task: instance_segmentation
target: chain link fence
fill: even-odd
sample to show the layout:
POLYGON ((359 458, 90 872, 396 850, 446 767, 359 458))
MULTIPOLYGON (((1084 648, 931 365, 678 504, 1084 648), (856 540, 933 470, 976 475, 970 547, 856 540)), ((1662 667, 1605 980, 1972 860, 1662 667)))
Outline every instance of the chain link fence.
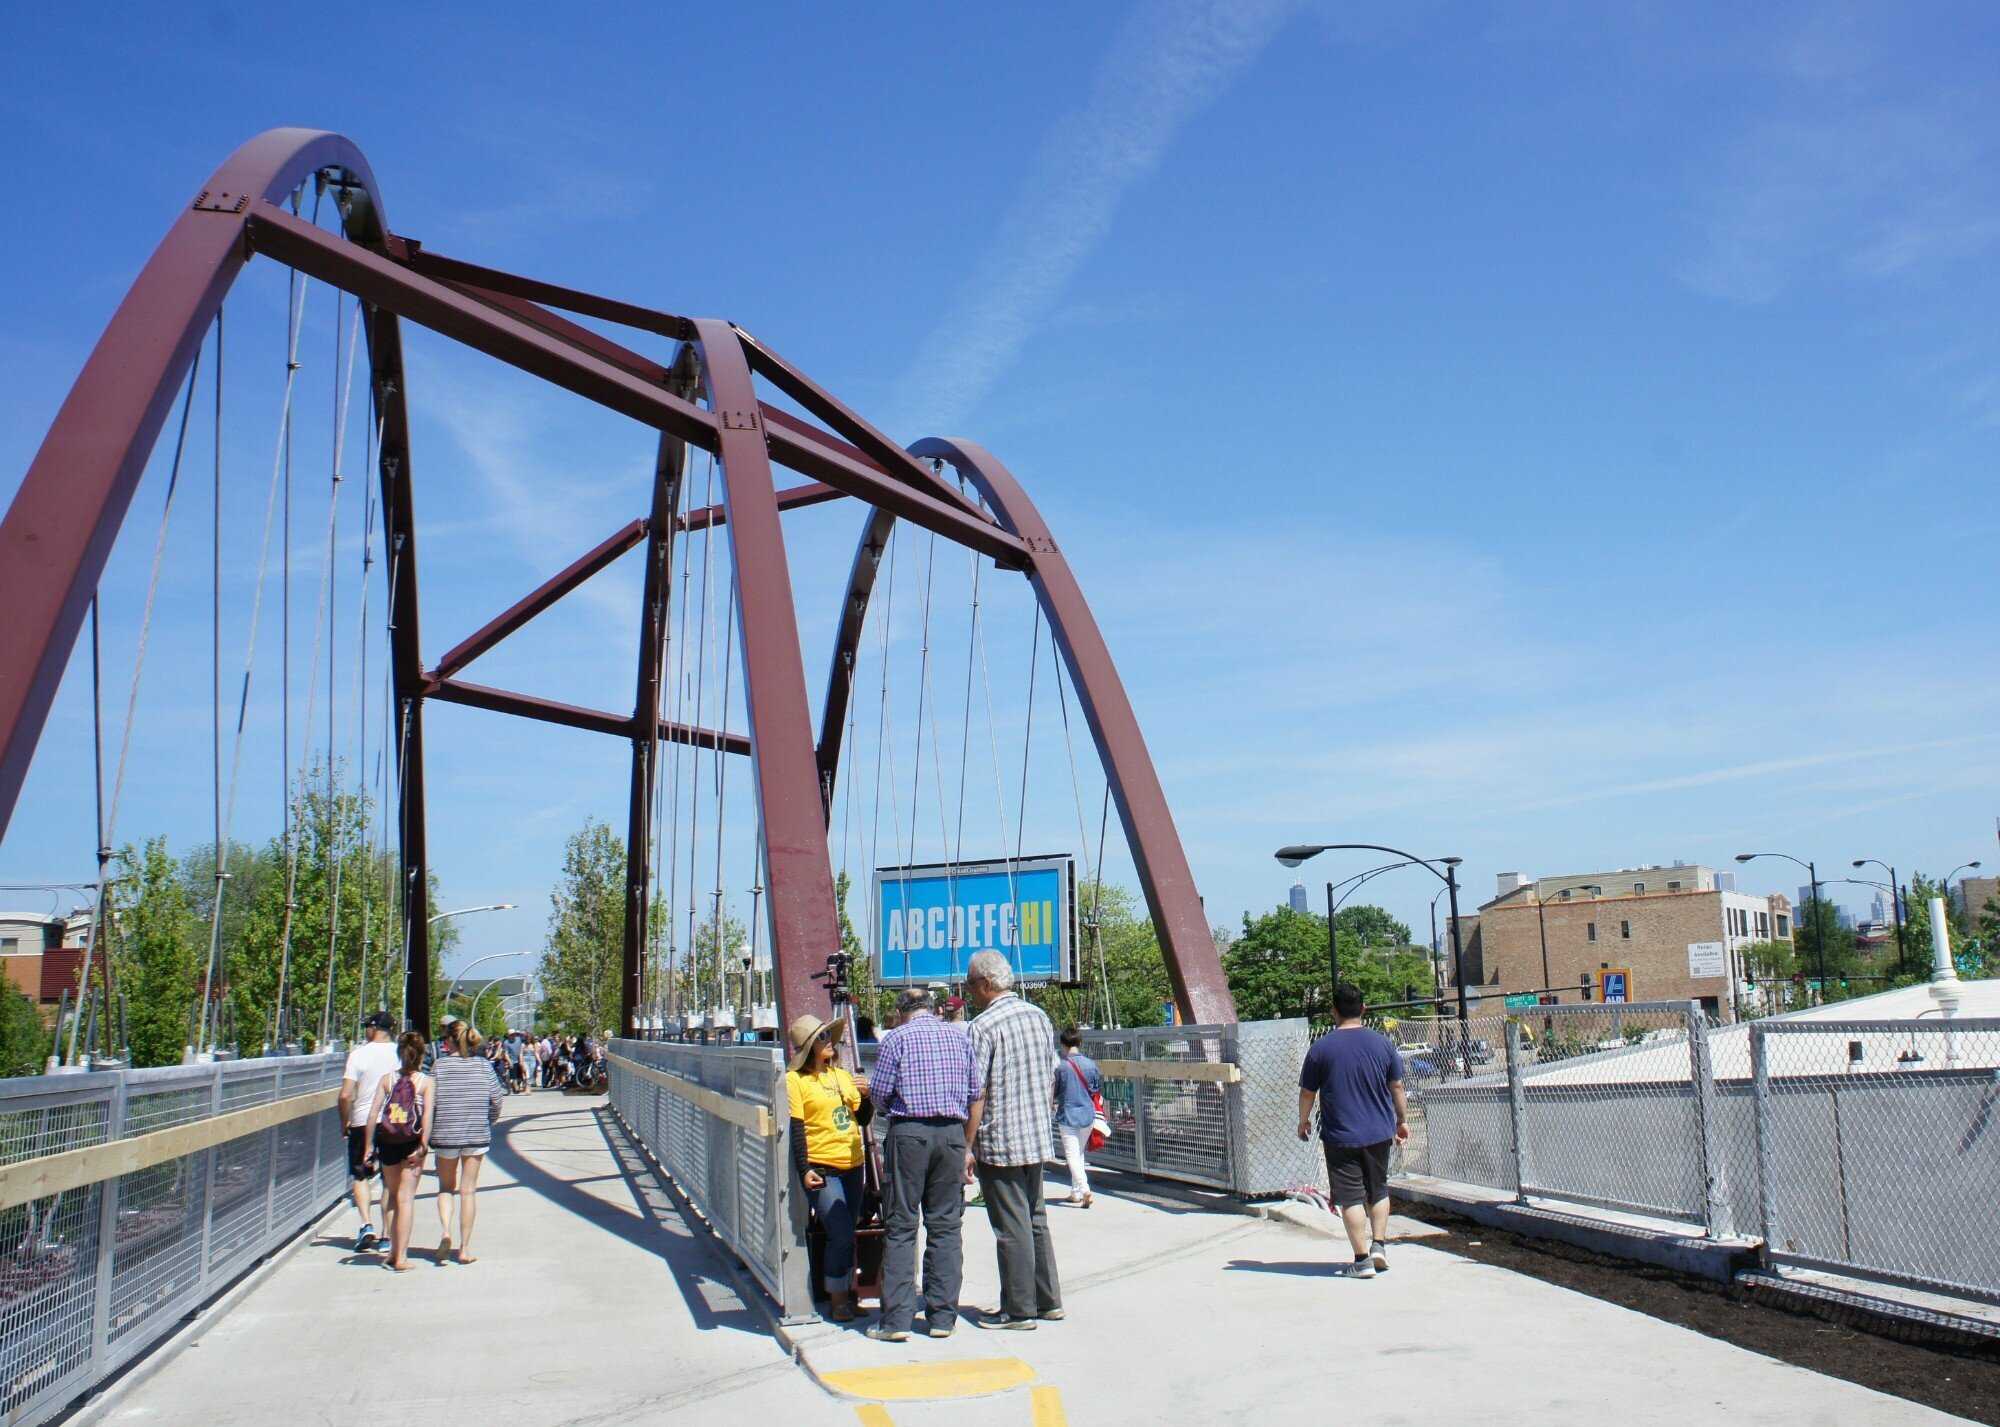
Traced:
POLYGON ((783 1055, 775 1045, 715 1046, 621 1039, 610 1042, 610 1104, 621 1121, 707 1223, 753 1274, 789 1322, 813 1315, 805 1235, 807 1205, 793 1191, 789 1144, 790 1121, 783 1055))
POLYGON ((2000 1231, 1996 1231, 1996 1196, 2000 1196, 2000 1018, 1956 1021, 1777 1021, 1754 1023, 1746 1029, 1754 1153, 1743 1173, 1771 1260, 2000 1302, 2000 1231))
POLYGON ((344 1131, 333 1109, 345 1058, 337 1054, 140 1070, 65 1073, 0 1081, 0 1424, 45 1422, 151 1345, 256 1260, 291 1238, 337 1200, 347 1185, 344 1131))

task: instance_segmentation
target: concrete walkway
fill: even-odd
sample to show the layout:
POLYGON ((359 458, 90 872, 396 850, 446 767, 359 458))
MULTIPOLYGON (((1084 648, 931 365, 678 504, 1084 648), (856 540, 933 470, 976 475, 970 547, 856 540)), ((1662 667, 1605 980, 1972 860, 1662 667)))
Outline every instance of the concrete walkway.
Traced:
POLYGON ((354 1215, 350 1206, 155 1375, 112 1404, 103 1421, 164 1427, 268 1427, 297 1424, 355 1427, 387 1415, 428 1421, 611 1425, 662 1422, 699 1407, 735 1418, 773 1414, 790 1423, 854 1425, 855 1414, 813 1384, 772 1337, 763 1311, 740 1300, 723 1256, 683 1222, 649 1164, 605 1133, 605 1099, 537 1093, 509 1098, 481 1184, 473 1266, 435 1265, 429 1256, 437 1241, 435 1179, 427 1173, 418 1203, 410 1274, 391 1274, 376 1255, 351 1252, 354 1215))
MULTIPOLYGON (((541 1094, 509 1100, 482 1192, 476 1266, 432 1266, 398 1277, 329 1236, 302 1247, 188 1346, 98 1414, 116 1424, 355 1424, 385 1413, 591 1425, 719 1418, 845 1427, 1189 1423, 1555 1423, 1616 1421, 1620 1427, 1670 1427, 1733 1416, 1768 1424, 1945 1424, 1959 1419, 1805 1371, 1586 1296, 1408 1242, 1395 1246, 1391 1273, 1370 1282, 1332 1276, 1345 1245, 1298 1228, 1164 1195, 1132 1200, 1101 1193, 1093 1210, 1051 1208, 1070 1318, 1027 1333, 986 1332, 966 1321, 952 1340, 883 1345, 828 1323, 776 1335, 762 1304, 738 1297, 737 1277, 700 1229, 691 1229, 600 1100, 541 1094)), ((991 1236, 978 1210, 967 1213, 965 1302, 976 1317, 998 1300, 991 1236)), ((426 1184, 417 1244, 435 1244, 435 1213, 426 1184)), ((351 1211, 330 1222, 351 1233, 351 1211)))

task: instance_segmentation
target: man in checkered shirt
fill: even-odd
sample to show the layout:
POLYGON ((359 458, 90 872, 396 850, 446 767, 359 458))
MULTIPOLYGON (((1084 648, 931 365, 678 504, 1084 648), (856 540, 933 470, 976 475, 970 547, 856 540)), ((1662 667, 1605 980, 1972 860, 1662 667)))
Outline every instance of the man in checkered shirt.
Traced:
POLYGON ((1000 952, 975 953, 968 965, 967 995, 981 1013, 968 1024, 977 1076, 984 1088, 983 1102, 972 1111, 973 1143, 967 1154, 968 1171, 976 1172, 996 1242, 1001 1291, 1000 1313, 981 1322, 982 1327, 1033 1330, 1038 1320, 1058 1320, 1064 1316, 1056 1263, 1048 1228, 1043 1192, 1043 1167, 1051 1154, 1055 1075, 1060 1061, 1050 1020, 1041 1010, 1014 994, 1012 967, 1000 952))

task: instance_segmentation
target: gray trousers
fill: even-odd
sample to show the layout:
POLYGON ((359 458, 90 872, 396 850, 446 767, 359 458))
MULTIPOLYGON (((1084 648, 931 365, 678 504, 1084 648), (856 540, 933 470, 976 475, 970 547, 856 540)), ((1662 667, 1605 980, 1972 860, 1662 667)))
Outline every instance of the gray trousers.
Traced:
POLYGON ((920 1218, 926 1235, 923 1269, 923 1300, 929 1326, 942 1328, 956 1323, 962 1275, 961 1225, 966 1144, 963 1122, 901 1119, 891 1120, 884 1141, 882 1168, 885 1230, 880 1325, 889 1330, 910 1331, 915 1309, 916 1242, 920 1218))
POLYGON ((1044 1166, 996 1166, 979 1163, 976 1168, 989 1220, 995 1234, 1000 1283, 1001 1311, 1012 1318, 1032 1319, 1062 1307, 1058 1272, 1048 1227, 1043 1191, 1044 1166))

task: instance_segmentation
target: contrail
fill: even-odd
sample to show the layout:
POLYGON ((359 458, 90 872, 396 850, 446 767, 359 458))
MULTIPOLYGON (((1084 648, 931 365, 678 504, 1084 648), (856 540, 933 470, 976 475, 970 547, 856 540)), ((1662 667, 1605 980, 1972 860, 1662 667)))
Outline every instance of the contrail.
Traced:
POLYGON ((949 435, 966 419, 1018 353, 1076 270, 1103 238, 1126 191, 1155 168, 1180 128, 1227 89, 1300 5, 1300 0, 1161 0, 1140 5, 1118 35, 1083 106, 1061 119, 1047 135, 1028 179, 978 265, 900 383, 891 432, 949 435))

